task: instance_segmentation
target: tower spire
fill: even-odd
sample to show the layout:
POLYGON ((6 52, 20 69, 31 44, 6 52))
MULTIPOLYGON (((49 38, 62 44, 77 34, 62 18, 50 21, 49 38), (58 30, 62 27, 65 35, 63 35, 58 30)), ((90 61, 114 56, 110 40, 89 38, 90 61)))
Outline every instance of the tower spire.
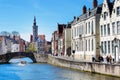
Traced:
POLYGON ((33 41, 36 42, 38 38, 38 27, 36 23, 36 17, 34 16, 33 29, 33 41))
POLYGON ((32 25, 36 25, 36 17, 34 15, 34 24, 32 25))

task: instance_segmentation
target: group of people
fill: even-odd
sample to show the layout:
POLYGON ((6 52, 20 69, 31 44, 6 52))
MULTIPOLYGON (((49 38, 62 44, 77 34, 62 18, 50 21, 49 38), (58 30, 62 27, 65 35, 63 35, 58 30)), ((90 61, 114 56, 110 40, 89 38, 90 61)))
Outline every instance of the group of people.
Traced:
POLYGON ((107 63, 111 63, 114 62, 114 58, 113 60, 111 54, 110 56, 106 56, 106 59, 107 63))
POLYGON ((94 58, 96 57, 92 57, 92 61, 95 62, 102 62, 107 61, 105 62, 110 63, 114 62, 114 58, 112 58, 111 54, 110 56, 106 56, 106 58, 103 58, 103 56, 99 56, 97 61, 97 59, 94 58))

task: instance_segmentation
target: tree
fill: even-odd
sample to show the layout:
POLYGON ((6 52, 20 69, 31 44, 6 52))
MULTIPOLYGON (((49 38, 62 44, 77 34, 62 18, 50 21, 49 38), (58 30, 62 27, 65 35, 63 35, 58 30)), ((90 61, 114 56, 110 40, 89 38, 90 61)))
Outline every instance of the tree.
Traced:
POLYGON ((0 34, 2 36, 10 36, 10 33, 6 31, 2 31, 0 34))
POLYGON ((30 43, 26 50, 26 52, 37 52, 37 50, 33 44, 31 43, 30 43))
POLYGON ((15 31, 12 31, 12 35, 15 36, 19 36, 20 35, 19 32, 15 31))

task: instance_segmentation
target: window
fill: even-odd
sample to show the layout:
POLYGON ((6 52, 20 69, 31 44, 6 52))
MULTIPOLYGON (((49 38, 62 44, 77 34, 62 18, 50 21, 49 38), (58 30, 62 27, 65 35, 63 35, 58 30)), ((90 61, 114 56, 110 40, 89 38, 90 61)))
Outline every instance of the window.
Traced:
POLYGON ((83 52, 83 40, 82 42, 82 46, 81 44, 82 50, 83 52))
POLYGON ((91 27, 91 34, 94 34, 93 29, 93 22, 92 20, 91 27))
POLYGON ((90 21, 89 23, 89 35, 90 33, 90 21))
POLYGON ((86 41, 86 52, 87 50, 87 39, 86 41))
POLYGON ((108 53, 110 53, 110 41, 108 41, 108 53))
POLYGON ((120 39, 119 41, 119 51, 120 49, 120 39))
POLYGON ((107 24, 107 29, 108 27, 107 31, 108 29, 108 35, 110 35, 110 24, 107 24))
POLYGON ((78 43, 80 42, 76 42, 76 47, 78 52, 79 50, 79 44, 78 43))
POLYGON ((78 26, 77 31, 78 31, 77 35, 78 37, 80 33, 79 28, 80 27, 82 26, 78 26))
POLYGON ((101 36, 103 36, 103 26, 101 24, 101 36))
POLYGON ((76 32, 75 31, 75 27, 74 30, 74 36, 72 37, 75 37, 76 32))
POLYGON ((92 46, 91 44, 92 48, 92 52, 94 50, 93 45, 94 47, 93 38, 92 41, 92 46))
POLYGON ((80 25, 79 30, 79 35, 82 34, 82 30, 80 25))
POLYGON ((112 54, 114 54, 114 41, 112 41, 112 54))
POLYGON ((115 9, 113 9, 114 14, 115 13, 115 9))
POLYGON ((103 15, 102 13, 102 17, 103 19, 103 15))
POLYGON ((89 52, 90 50, 90 39, 89 41, 89 52))
POLYGON ((106 7, 106 4, 104 4, 104 7, 106 7))
POLYGON ((87 33, 87 22, 86 24, 86 35, 87 33))
POLYGON ((117 8, 117 15, 120 15, 120 6, 118 7, 117 8))
POLYGON ((107 12, 104 12, 104 20, 106 20, 107 16, 107 12))
POLYGON ((101 48, 102 54, 106 53, 104 51, 104 45, 102 41, 101 44, 101 48))
POLYGON ((105 53, 106 55, 107 51, 106 41, 104 43, 105 49, 105 53))
POLYGON ((104 25, 104 37, 106 34, 106 25, 104 25))
POLYGON ((75 28, 75 33, 76 31, 75 36, 76 38, 77 34, 77 28, 75 28))
POLYGON ((115 34, 115 22, 113 22, 112 25, 112 34, 115 34))
POLYGON ((75 34, 75 30, 73 28, 72 32, 73 30, 73 34, 72 38, 74 38, 75 34))
POLYGON ((120 34, 120 21, 118 21, 117 24, 117 34, 120 34))
POLYGON ((78 34, 78 30, 76 26, 76 37, 78 34))

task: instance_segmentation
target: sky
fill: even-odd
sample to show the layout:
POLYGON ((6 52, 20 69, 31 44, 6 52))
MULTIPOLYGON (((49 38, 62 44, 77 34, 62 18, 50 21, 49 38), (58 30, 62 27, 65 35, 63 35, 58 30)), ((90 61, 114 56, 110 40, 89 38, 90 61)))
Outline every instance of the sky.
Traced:
MULTIPOLYGON (((13 32, 11 31, 16 31, 20 33, 21 38, 22 38, 28 41, 30 40, 30 34, 32 34, 32 29, 34 16, 36 16, 36 19, 38 27, 38 33, 41 34, 45 34, 46 38, 47 41, 51 41, 52 33, 57 30, 57 24, 67 24, 67 23, 72 21, 74 16, 78 16, 82 14, 82 9, 84 5, 86 5, 88 10, 88 8, 92 8, 92 1, 94 0, 0 0, 0 32, 4 31, 13 32)), ((98 4, 100 4, 104 1, 102 0, 98 0, 98 4)))

